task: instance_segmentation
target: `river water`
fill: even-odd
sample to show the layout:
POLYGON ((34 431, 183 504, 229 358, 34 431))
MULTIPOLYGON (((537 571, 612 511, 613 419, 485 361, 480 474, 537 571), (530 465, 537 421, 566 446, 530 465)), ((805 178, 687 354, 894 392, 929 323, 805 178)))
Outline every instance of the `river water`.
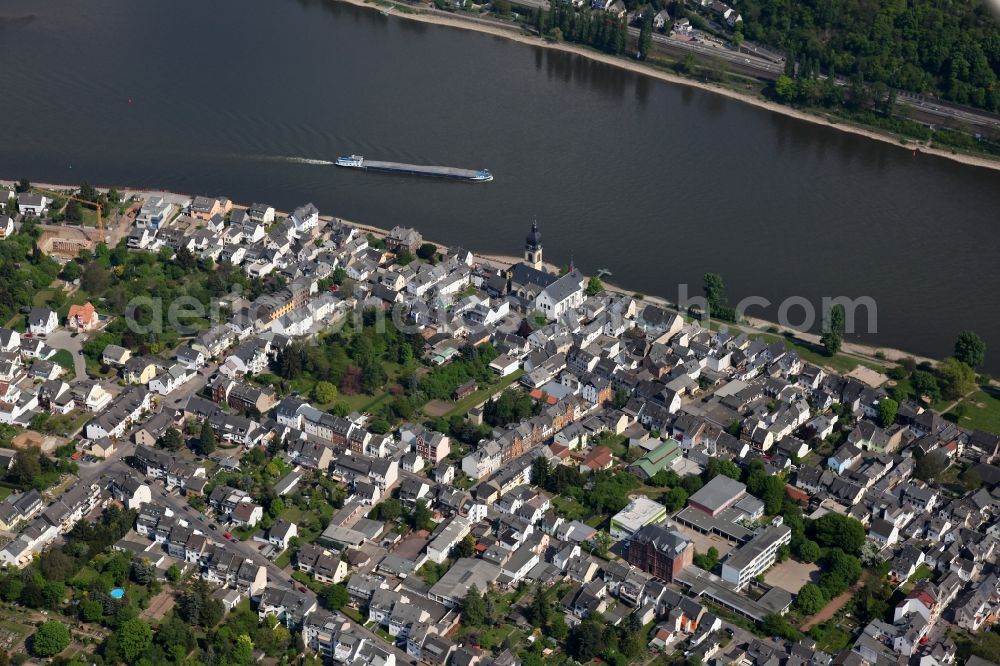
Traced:
MULTIPOLYGON (((999 173, 930 157, 760 110, 716 95, 655 81, 577 57, 459 30, 416 23, 324 0, 173 0, 164 3, 115 0, 6 0, 0 5, 1 177, 161 188, 270 203, 284 209, 312 200, 322 212, 379 226, 414 225, 429 238, 486 252, 519 254, 530 222, 537 219, 544 234, 546 258, 559 264, 573 260, 585 273, 608 268, 616 284, 677 299, 681 283, 698 293, 703 272, 721 272, 732 300, 758 295, 774 303, 798 295, 818 307, 822 296, 872 297, 877 304, 877 332, 857 339, 934 356, 946 355, 959 329, 973 328, 988 340, 990 368, 1000 371, 999 173), (315 163, 354 152, 378 159, 492 169, 496 181, 481 185, 363 173, 315 163)), ((750 314, 776 317, 776 306, 750 314)))

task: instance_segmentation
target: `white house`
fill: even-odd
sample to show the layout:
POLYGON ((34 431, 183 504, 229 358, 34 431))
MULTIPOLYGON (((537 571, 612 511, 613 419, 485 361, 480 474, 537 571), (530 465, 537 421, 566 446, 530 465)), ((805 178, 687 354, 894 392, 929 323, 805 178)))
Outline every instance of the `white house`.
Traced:
POLYGON ((585 279, 579 271, 574 269, 551 284, 540 292, 535 298, 534 305, 550 322, 559 319, 572 309, 581 306, 585 298, 584 289, 585 279))
POLYGON ((318 225, 319 217, 319 211, 311 202, 305 205, 295 209, 289 218, 296 230, 299 234, 310 231, 318 225))
POLYGON ((42 335, 49 334, 57 328, 58 324, 58 316, 55 311, 47 308, 36 307, 31 309, 28 318, 29 331, 34 335, 42 335))
POLYGON ((268 533, 268 541, 277 548, 283 550, 287 548, 291 539, 297 536, 297 528, 296 524, 286 520, 278 519, 271 528, 268 533))
POLYGON ((17 200, 19 213, 23 215, 32 216, 41 216, 53 201, 44 195, 27 192, 19 194, 17 200))

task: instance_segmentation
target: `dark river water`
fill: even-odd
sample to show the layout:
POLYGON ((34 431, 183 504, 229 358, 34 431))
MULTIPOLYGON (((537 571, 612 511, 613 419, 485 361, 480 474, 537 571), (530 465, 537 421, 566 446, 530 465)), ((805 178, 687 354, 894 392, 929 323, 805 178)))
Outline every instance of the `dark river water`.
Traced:
POLYGON ((818 306, 822 296, 872 297, 877 304, 877 332, 859 339, 934 356, 946 355, 959 329, 973 328, 988 340, 990 368, 1000 370, 999 173, 925 156, 760 110, 718 96, 650 80, 577 57, 319 0, 174 0, 163 2, 112 0, 4 0, 0 5, 1 177, 151 187, 270 203, 284 209, 312 200, 322 212, 379 226, 412 225, 434 240, 496 253, 517 254, 533 218, 542 226, 547 259, 560 264, 573 259, 586 272, 606 267, 617 284, 677 299, 680 283, 698 293, 703 272, 722 273, 732 301, 755 294, 776 303, 797 295, 818 306), (328 160, 350 151, 378 159, 492 169, 495 182, 476 185, 356 172, 298 160, 328 160))

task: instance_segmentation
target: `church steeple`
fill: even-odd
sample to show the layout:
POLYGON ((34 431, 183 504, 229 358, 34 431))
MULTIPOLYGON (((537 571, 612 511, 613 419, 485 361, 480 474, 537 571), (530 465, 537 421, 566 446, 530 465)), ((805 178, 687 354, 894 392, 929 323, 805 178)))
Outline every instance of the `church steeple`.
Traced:
POLYGON ((542 240, 540 232, 538 228, 537 221, 533 221, 531 231, 527 236, 525 242, 524 259, 526 263, 539 270, 543 269, 543 255, 542 240))

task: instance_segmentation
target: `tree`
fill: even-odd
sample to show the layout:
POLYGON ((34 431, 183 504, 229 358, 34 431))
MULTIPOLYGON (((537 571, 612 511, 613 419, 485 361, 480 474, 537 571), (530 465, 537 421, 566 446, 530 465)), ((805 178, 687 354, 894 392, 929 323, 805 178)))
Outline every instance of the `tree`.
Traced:
POLYGON ((318 403, 325 404, 332 403, 337 396, 337 389, 331 382, 325 381, 319 381, 314 387, 312 393, 313 397, 318 403))
POLYGON ((797 88, 793 79, 789 75, 782 74, 774 81, 774 91, 777 98, 783 102, 791 102, 796 98, 797 92, 797 88))
POLYGON ((700 476, 694 475, 687 475, 681 479, 681 486, 689 495, 693 494, 702 488, 704 484, 700 476))
POLYGON ((839 547, 846 553, 854 554, 859 553, 866 539, 865 527, 856 519, 831 512, 822 516, 812 524, 815 540, 822 546, 830 548, 839 547))
POLYGON ((647 19, 643 21, 640 31, 638 43, 638 48, 639 54, 642 59, 646 59, 652 47, 652 25, 651 20, 647 19))
POLYGON ((975 387, 975 372, 970 366, 954 357, 950 357, 939 363, 936 369, 943 396, 950 400, 956 400, 971 392, 975 387))
POLYGON ((163 434, 159 441, 160 446, 171 451, 176 451, 182 448, 184 442, 180 431, 173 427, 169 427, 163 434))
POLYGON ((740 480, 741 476, 741 471, 738 465, 732 461, 715 458, 710 458, 707 464, 704 474, 704 481, 706 482, 718 475, 722 474, 736 480, 740 480))
POLYGON ((839 352, 842 346, 843 338, 845 330, 845 311, 843 305, 837 304, 832 306, 828 314, 828 318, 825 324, 823 333, 821 337, 821 342, 828 356, 833 356, 839 352))
POLYGON ((474 556, 476 543, 474 537, 470 534, 463 538, 454 546, 453 551, 455 557, 462 558, 468 558, 474 556))
POLYGON ((839 548, 830 548, 821 560, 821 566, 823 572, 818 583, 828 598, 833 598, 851 586, 861 577, 862 567, 858 558, 846 553, 839 548))
POLYGON ((604 288, 604 287, 600 279, 595 276, 589 277, 588 283, 586 289, 586 294, 589 296, 593 296, 601 292, 604 288))
POLYGON ((400 501, 389 497, 378 504, 373 511, 376 519, 386 522, 392 522, 398 519, 402 513, 402 505, 400 501))
POLYGON ((799 591, 794 604, 796 608, 806 615, 814 615, 824 607, 828 601, 822 589, 814 583, 806 583, 799 591))
POLYGON ((877 403, 877 418, 880 425, 884 428, 889 426, 895 423, 899 406, 898 402, 891 398, 884 398, 877 403))
POLYGON ((81 277, 81 288, 90 294, 103 294, 111 286, 111 275, 109 271, 97 261, 92 261, 83 269, 81 277))
POLYGON ((349 596, 346 587, 341 584, 326 585, 320 592, 319 598, 324 607, 330 610, 338 610, 348 604, 349 600, 349 596))
POLYGON ((79 264, 75 261, 69 261, 62 267, 61 276, 65 281, 70 282, 74 281, 80 278, 82 274, 82 270, 79 264))
POLYGON ((253 656, 254 644, 249 635, 244 633, 238 637, 231 653, 233 662, 242 666, 246 666, 251 663, 253 656))
POLYGON ((431 513, 424 500, 418 500, 410 514, 410 519, 411 527, 416 530, 432 530, 434 526, 431 513))
POLYGON ((719 562, 719 551, 712 545, 705 554, 694 554, 693 561, 695 565, 706 571, 711 572, 719 562))
POLYGON ((881 555, 881 549, 878 543, 874 541, 868 540, 863 547, 860 554, 859 559, 863 567, 870 569, 878 569, 885 562, 881 555))
POLYGON ((70 631, 62 622, 55 620, 48 620, 41 625, 33 636, 31 643, 31 651, 38 657, 51 657, 60 653, 69 645, 71 638, 70 631))
POLYGON ((696 59, 692 53, 688 53, 685 57, 681 65, 681 71, 690 76, 695 74, 697 69, 696 59))
POLYGON ((954 352, 955 358, 972 368, 976 368, 982 365, 984 361, 986 346, 984 342, 979 335, 970 330, 963 330, 959 335, 955 343, 954 352))
POLYGON ((821 556, 821 550, 819 544, 812 540, 804 539, 798 549, 798 555, 801 560, 808 563, 815 562, 821 556))
POLYGON ((547 630, 548 635, 558 641, 563 641, 569 636, 569 628, 562 614, 557 614, 548 621, 547 630))
POLYGON ((132 618, 123 623, 119 628, 115 635, 118 647, 129 663, 133 663, 152 645, 153 634, 150 625, 138 618, 132 618))
POLYGON ((182 572, 178 566, 174 564, 170 566, 166 572, 166 577, 169 582, 175 583, 181 578, 182 572))
POLYGON ((714 273, 705 273, 703 277, 703 289, 708 307, 707 316, 726 321, 735 321, 736 317, 735 310, 728 305, 725 290, 725 286, 721 275, 714 273))
POLYGON ((97 622, 102 619, 104 612, 103 605, 98 601, 91 599, 84 599, 79 603, 78 610, 80 619, 86 622, 97 622))
POLYGON ((41 474, 41 454, 38 448, 32 447, 18 450, 8 474, 8 479, 17 484, 28 487, 34 485, 35 481, 41 474))
POLYGON ((201 454, 207 456, 216 450, 216 438, 214 430, 207 419, 202 423, 199 440, 199 451, 201 454))
POLYGON ((799 634, 797 630, 789 624, 785 617, 777 614, 767 615, 762 624, 762 630, 766 635, 779 637, 788 640, 796 640, 799 634))
POLYGON ((675 486, 662 497, 663 504, 667 507, 668 511, 672 512, 679 511, 686 504, 688 497, 688 493, 683 487, 675 486))
POLYGON ((79 191, 77 195, 79 198, 96 203, 98 198, 98 194, 95 188, 88 182, 85 181, 81 183, 79 191))
POLYGON ((613 540, 608 532, 598 531, 594 538, 594 541, 598 554, 602 556, 606 556, 609 549, 613 543, 613 540))
POLYGON ((473 585, 469 587, 463 600, 462 609, 462 620, 467 624, 473 626, 479 626, 483 623, 485 616, 485 603, 482 594, 474 583, 473 585))
POLYGON ((917 396, 920 397, 926 397, 930 402, 934 402, 940 399, 941 393, 937 378, 932 373, 922 370, 913 370, 911 377, 911 383, 917 396))
POLYGON ((572 628, 569 633, 566 646, 567 652, 578 661, 583 662, 589 661, 600 654, 602 650, 603 623, 592 614, 583 621, 572 628))
POLYGON ((435 256, 437 252, 437 246, 432 243, 423 243, 418 248, 416 252, 416 256, 426 261, 431 261, 435 256))
POLYGON ((915 476, 923 481, 930 482, 934 481, 948 466, 948 457, 944 450, 940 449, 936 449, 920 457, 917 462, 914 471, 915 476))

